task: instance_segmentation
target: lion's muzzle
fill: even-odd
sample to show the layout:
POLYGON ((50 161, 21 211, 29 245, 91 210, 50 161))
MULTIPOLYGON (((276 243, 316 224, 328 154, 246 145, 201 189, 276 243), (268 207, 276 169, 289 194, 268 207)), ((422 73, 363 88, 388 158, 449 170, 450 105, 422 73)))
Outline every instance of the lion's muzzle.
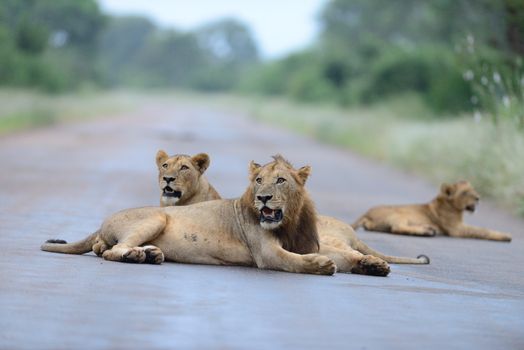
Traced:
POLYGON ((166 197, 170 197, 179 198, 182 196, 182 192, 180 191, 175 190, 168 185, 168 186, 165 187, 164 186, 162 195, 166 197))
POLYGON ((283 220, 283 213, 281 209, 272 209, 266 206, 264 206, 260 211, 260 221, 262 222, 273 223, 277 223, 283 220))
POLYGON ((465 209, 470 212, 473 213, 476 209, 477 204, 478 206, 479 200, 480 200, 478 196, 476 196, 475 201, 475 203, 472 203, 466 206, 465 209))

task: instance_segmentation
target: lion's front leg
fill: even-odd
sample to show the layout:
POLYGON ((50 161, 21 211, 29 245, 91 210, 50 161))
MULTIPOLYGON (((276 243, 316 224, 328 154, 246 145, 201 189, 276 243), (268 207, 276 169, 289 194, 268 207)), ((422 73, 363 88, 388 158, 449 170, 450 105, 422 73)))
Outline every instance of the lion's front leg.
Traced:
POLYGON ((336 271, 336 266, 333 260, 325 256, 318 254, 306 254, 302 255, 290 252, 282 248, 277 240, 264 240, 261 244, 260 248, 257 252, 253 252, 256 264, 259 268, 276 270, 289 272, 300 273, 324 275, 333 275, 336 271))
POLYGON ((453 237, 470 238, 483 239, 488 240, 501 241, 505 241, 510 242, 512 238, 510 234, 473 226, 463 224, 458 227, 449 230, 449 236, 453 237))
POLYGON ((407 235, 422 236, 431 237, 436 235, 438 231, 438 228, 431 225, 413 224, 403 221, 392 223, 391 228, 391 232, 397 234, 407 235))

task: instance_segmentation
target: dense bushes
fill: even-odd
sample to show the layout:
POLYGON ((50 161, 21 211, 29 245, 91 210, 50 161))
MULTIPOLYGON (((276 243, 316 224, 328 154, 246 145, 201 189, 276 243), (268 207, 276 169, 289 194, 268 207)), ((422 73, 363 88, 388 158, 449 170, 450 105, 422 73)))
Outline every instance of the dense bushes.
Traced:
POLYGON ((475 41, 477 48, 471 51, 474 56, 483 48, 490 48, 493 54, 484 60, 481 66, 490 66, 492 71, 505 71, 509 66, 507 58, 516 55, 521 57, 524 52, 524 26, 517 19, 524 16, 524 7, 511 0, 498 1, 484 0, 438 0, 427 2, 408 0, 389 2, 373 0, 331 0, 323 9, 320 16, 322 31, 316 43, 308 50, 265 65, 245 79, 250 83, 241 85, 245 90, 268 94, 284 94, 301 101, 335 101, 343 105, 375 103, 402 94, 415 92, 436 115, 454 115, 490 104, 490 97, 474 91, 479 89, 476 81, 464 79, 464 72, 472 69, 471 60, 463 60, 458 44, 465 40, 475 41))
POLYGON ((420 93, 431 108, 438 112, 453 112, 470 109, 471 87, 462 77, 462 73, 459 68, 457 60, 444 49, 432 48, 406 51, 398 51, 383 55, 371 68, 369 86, 362 92, 361 99, 364 103, 374 101, 380 98, 411 91, 420 93))
POLYGON ((242 88, 246 91, 275 95, 285 94, 297 100, 308 102, 331 101, 345 105, 357 103, 369 104, 400 94, 411 92, 420 93, 428 106, 438 112, 453 112, 471 109, 472 88, 463 78, 456 59, 449 52, 435 48, 417 50, 389 50, 366 64, 358 67, 350 62, 318 55, 314 52, 305 52, 293 55, 285 59, 262 66, 244 80, 242 88))

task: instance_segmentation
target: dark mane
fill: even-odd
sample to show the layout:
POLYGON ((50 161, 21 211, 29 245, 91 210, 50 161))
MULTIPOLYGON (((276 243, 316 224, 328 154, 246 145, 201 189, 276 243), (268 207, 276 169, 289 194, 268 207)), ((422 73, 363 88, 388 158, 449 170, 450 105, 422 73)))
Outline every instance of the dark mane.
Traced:
MULTIPOLYGON (((317 214, 313 202, 303 186, 300 191, 290 198, 287 205, 291 214, 285 216, 282 226, 272 231, 271 232, 282 242, 282 247, 288 251, 299 254, 319 253, 319 239, 317 229, 317 214)), ((249 220, 253 223, 259 224, 260 214, 253 206, 254 200, 254 193, 253 184, 252 182, 241 198, 241 205, 248 210, 250 216, 249 220)), ((292 172, 295 172, 291 164, 280 155, 273 156, 274 162, 264 165, 267 166, 273 166, 278 162, 282 162, 291 169, 292 172)))
POLYGON ((289 224, 274 231, 282 243, 282 247, 287 250, 294 253, 301 254, 318 253, 319 249, 319 239, 317 229, 317 215, 312 201, 307 193, 304 193, 303 203, 297 221, 290 225, 289 224))

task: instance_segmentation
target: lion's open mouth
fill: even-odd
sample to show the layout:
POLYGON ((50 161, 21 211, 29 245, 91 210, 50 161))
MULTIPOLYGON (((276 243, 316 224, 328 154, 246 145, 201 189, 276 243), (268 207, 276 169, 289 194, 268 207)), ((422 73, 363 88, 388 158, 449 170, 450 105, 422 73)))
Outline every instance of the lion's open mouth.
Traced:
POLYGON ((466 210, 470 212, 474 212, 476 208, 477 207, 473 204, 466 206, 466 210))
POLYGON ((271 209, 265 206, 260 210, 260 221, 263 222, 280 222, 283 218, 283 214, 281 209, 271 209))
POLYGON ((163 196, 167 197, 171 197, 180 198, 182 194, 182 192, 181 191, 177 191, 171 188, 170 186, 166 186, 163 190, 163 196))

